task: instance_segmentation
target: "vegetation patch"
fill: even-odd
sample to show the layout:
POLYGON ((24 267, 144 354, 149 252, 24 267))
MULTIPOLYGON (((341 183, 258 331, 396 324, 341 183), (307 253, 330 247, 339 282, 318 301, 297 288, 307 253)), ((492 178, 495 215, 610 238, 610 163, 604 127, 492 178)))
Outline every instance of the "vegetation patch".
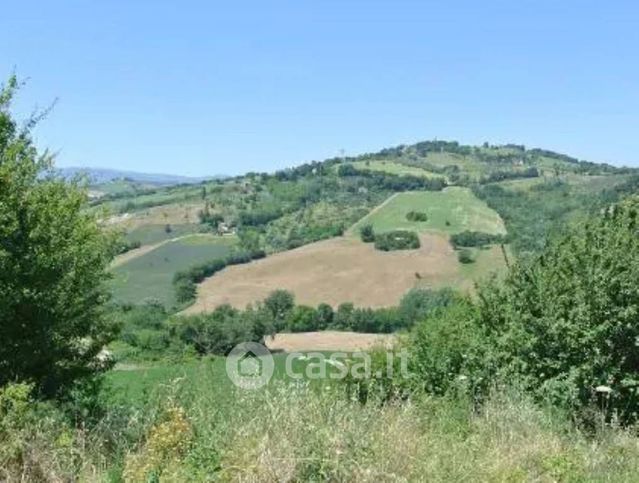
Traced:
POLYGON ((354 225, 351 231, 356 230, 366 224, 371 224, 376 234, 395 230, 413 230, 420 233, 433 232, 453 234, 467 230, 483 232, 493 234, 505 234, 506 230, 500 216, 479 199, 468 188, 450 187, 442 191, 436 192, 406 192, 395 195, 354 225), (428 218, 426 222, 409 220, 407 215, 411 212, 425 213, 428 218))
POLYGON ((397 231, 388 232, 375 235, 375 240, 374 245, 376 249, 384 251, 405 250, 417 249, 421 246, 419 238, 415 232, 406 230, 395 230, 397 231))
POLYGON ((422 168, 390 161, 378 161, 373 160, 369 161, 360 161, 352 163, 354 167, 360 170, 365 170, 378 171, 401 176, 410 176, 432 178, 444 178, 442 174, 432 172, 422 168))
POLYGON ((216 259, 223 259, 231 253, 232 246, 236 243, 236 239, 232 237, 216 237, 209 235, 194 235, 189 237, 167 242, 147 253, 131 260, 113 269, 114 278, 111 284, 116 302, 137 304, 149 300, 156 300, 169 308, 179 303, 175 291, 173 283, 174 274, 180 271, 185 270, 194 265, 216 259))
POLYGON ((463 249, 458 251, 458 261, 463 264, 467 264, 474 263, 475 260, 473 256, 471 251, 466 249, 463 249))
POLYGON ((315 306, 324 302, 336 308, 342 303, 350 302, 363 307, 383 307, 396 305, 404 294, 417 284, 431 288, 449 285, 466 289, 471 288, 474 277, 486 274, 503 265, 495 264, 481 274, 462 274, 453 249, 445 237, 437 235, 422 235, 420 249, 383 252, 354 238, 336 238, 315 243, 293 250, 275 254, 245 265, 228 267, 199 285, 196 302, 185 312, 196 313, 211 311, 217 306, 228 303, 235 307, 241 308, 264 299, 274 290, 284 289, 294 294, 300 304, 315 306))
POLYGON ((452 234, 450 237, 451 244, 456 248, 463 247, 467 248, 470 247, 482 247, 493 244, 500 244, 505 242, 506 238, 500 234, 493 234, 466 230, 460 233, 452 234))
POLYGON ((428 216, 425 212, 411 211, 407 213, 406 218, 408 221, 417 222, 424 222, 428 221, 428 216))
POLYGON ((200 264, 191 267, 187 270, 175 273, 173 280, 176 292, 176 296, 178 303, 185 304, 194 300, 196 295, 196 285, 212 275, 228 266, 242 264, 265 257, 264 251, 260 250, 254 251, 236 251, 223 258, 216 258, 200 264))

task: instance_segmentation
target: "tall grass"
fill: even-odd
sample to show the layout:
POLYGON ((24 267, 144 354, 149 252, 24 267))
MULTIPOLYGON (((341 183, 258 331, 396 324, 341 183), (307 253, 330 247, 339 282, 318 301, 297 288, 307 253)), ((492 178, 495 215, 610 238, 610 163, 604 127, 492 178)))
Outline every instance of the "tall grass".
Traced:
POLYGON ((632 429, 602 428, 595 436, 582 433, 562 416, 535 405, 514 393, 495 394, 479 411, 462 399, 421 397, 383 404, 372 400, 365 405, 347 396, 339 387, 317 389, 304 384, 278 383, 262 391, 219 391, 213 379, 204 378, 194 385, 177 382, 167 387, 146 408, 123 417, 113 414, 92 429, 57 430, 31 419, 28 424, 36 425, 14 433, 7 425, 11 418, 5 410, 0 419, 0 437, 11 435, 12 446, 0 445, 0 479, 10 481, 38 480, 61 481, 73 479, 97 481, 339 481, 632 481, 639 472, 639 442, 632 429), (16 457, 16 444, 22 448, 23 457, 16 457))

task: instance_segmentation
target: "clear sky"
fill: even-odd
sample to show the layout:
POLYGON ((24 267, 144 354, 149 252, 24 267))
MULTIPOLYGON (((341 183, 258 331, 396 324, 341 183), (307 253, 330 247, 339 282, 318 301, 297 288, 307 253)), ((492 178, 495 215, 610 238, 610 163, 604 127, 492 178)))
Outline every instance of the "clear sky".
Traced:
POLYGON ((60 98, 52 114, 36 131, 37 142, 59 152, 57 165, 105 167, 191 175, 236 174, 251 170, 267 171, 336 155, 343 149, 348 155, 435 138, 471 143, 519 143, 561 151, 584 159, 639 166, 639 1, 523 1, 405 1, 401 0, 181 1, 146 0, 4 2, 0 19, 0 75, 5 79, 13 70, 29 80, 15 108, 21 114, 60 98))

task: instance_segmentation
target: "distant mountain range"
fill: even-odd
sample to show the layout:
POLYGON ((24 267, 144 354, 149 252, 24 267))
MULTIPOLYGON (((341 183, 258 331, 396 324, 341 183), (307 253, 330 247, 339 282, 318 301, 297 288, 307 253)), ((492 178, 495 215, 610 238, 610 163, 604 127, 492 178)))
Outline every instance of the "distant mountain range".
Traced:
POLYGON ((59 175, 65 178, 72 178, 79 175, 87 177, 91 185, 97 185, 110 182, 115 180, 124 179, 139 183, 158 185, 191 184, 213 179, 223 179, 227 177, 223 175, 217 175, 205 177, 192 177, 176 175, 152 173, 145 173, 102 168, 67 167, 69 168, 60 168, 56 170, 59 175))

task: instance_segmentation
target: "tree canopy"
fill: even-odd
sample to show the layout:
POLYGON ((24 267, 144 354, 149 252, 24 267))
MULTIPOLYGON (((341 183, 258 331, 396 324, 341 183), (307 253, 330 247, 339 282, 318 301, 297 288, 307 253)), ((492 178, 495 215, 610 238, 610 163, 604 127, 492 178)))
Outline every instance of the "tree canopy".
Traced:
POLYGON ((71 386, 77 379, 92 373, 97 368, 96 357, 113 334, 113 328, 103 311, 108 295, 104 283, 107 278, 107 269, 115 249, 114 238, 99 226, 95 215, 85 211, 86 193, 77 183, 70 183, 55 177, 52 171, 52 155, 47 152, 39 154, 29 134, 39 118, 31 118, 21 128, 10 113, 11 102, 20 84, 13 76, 0 91, 0 342, 0 385, 16 380, 33 382, 42 395, 55 396, 71 386))

